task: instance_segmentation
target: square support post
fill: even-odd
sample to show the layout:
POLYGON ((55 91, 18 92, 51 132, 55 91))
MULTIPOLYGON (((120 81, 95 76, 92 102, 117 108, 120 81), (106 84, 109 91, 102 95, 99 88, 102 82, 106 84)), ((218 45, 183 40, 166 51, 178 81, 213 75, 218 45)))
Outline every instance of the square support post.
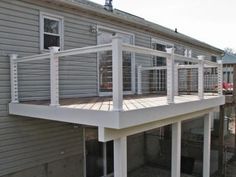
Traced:
POLYGON ((114 142, 114 177, 127 177, 127 137, 121 137, 123 138, 115 139, 114 142))
POLYGON ((169 49, 166 51, 170 54, 172 54, 168 57, 167 57, 166 61, 168 62, 166 62, 167 68, 167 100, 168 104, 174 103, 174 48, 170 49, 169 49))
POLYGON ((56 54, 59 50, 59 47, 49 47, 50 53, 50 91, 51 101, 50 106, 59 106, 59 62, 58 57, 55 57, 55 52, 56 54))
POLYGON ((172 125, 172 152, 171 169, 171 177, 180 177, 181 175, 181 123, 180 121, 173 124, 172 125))
POLYGON ((112 40, 112 81, 113 99, 113 110, 115 111, 119 111, 123 110, 123 69, 122 50, 122 39, 120 36, 116 35, 112 40))
POLYGON ((198 72, 198 93, 199 99, 204 99, 204 62, 205 56, 198 56, 199 63, 198 72))
POLYGON ((139 65, 137 71, 137 75, 138 79, 137 77, 138 84, 137 82, 138 87, 137 90, 139 95, 142 94, 142 67, 143 66, 139 65))
POLYGON ((211 120, 213 117, 213 112, 210 112, 209 114, 204 117, 204 139, 203 156, 203 177, 209 177, 210 175, 210 162, 211 146, 211 120))
POLYGON ((179 83, 178 72, 179 68, 179 64, 177 62, 174 66, 174 96, 178 96, 179 95, 178 91, 179 93, 179 87, 178 89, 179 83))
POLYGON ((17 103, 19 102, 18 95, 18 74, 17 61, 16 61, 18 57, 18 55, 16 54, 11 54, 10 57, 10 68, 11 74, 10 72, 11 76, 11 103, 17 103))
POLYGON ((222 86, 223 82, 223 65, 221 60, 218 60, 217 75, 218 75, 217 79, 218 77, 218 87, 217 85, 218 90, 218 94, 221 95, 223 94, 223 84, 222 86))

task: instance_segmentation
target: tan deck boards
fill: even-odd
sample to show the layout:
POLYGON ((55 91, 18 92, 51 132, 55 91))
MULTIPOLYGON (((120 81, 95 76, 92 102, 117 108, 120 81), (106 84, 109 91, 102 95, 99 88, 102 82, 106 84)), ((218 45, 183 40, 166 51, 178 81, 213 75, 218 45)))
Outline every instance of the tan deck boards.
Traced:
MULTIPOLYGON (((92 97, 88 98, 77 98, 61 99, 60 102, 60 106, 66 108, 73 108, 80 109, 93 110, 110 111, 114 108, 113 107, 112 97, 92 97)), ((134 95, 124 96, 123 107, 124 111, 139 109, 147 108, 151 107, 155 107, 163 105, 167 105, 167 97, 165 96, 159 96, 155 95, 151 94, 153 95, 134 95)), ((180 103, 198 100, 198 96, 196 95, 182 95, 180 96, 175 96, 175 103, 180 103)), ((49 105, 49 101, 31 101, 27 102, 24 103, 28 104, 47 105, 49 105)), ((215 95, 206 95, 204 99, 208 99, 217 96, 215 95)))

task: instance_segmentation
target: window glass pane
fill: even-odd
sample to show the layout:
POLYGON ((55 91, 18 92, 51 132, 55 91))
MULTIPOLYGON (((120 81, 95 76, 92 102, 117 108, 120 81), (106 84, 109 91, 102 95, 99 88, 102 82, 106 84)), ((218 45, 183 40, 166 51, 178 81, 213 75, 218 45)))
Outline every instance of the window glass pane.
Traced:
POLYGON ((48 19, 45 18, 44 21, 44 32, 50 33, 59 34, 59 21, 48 19))
POLYGON ((59 47, 60 45, 60 37, 58 36, 56 36, 44 34, 44 49, 48 49, 50 47, 55 46, 59 47))

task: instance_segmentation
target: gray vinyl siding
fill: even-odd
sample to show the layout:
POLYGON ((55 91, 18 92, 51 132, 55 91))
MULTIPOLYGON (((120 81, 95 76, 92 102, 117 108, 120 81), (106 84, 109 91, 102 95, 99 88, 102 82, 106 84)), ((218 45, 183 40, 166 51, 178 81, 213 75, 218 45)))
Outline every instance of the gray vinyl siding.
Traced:
MULTIPOLYGON (((80 126, 76 127, 72 124, 67 124, 58 122, 32 119, 24 117, 12 116, 8 116, 8 104, 10 101, 10 68, 8 55, 12 53, 16 53, 20 56, 25 56, 40 53, 39 48, 39 9, 19 1, 13 1, 1 0, 0 3, 0 176, 13 174, 25 170, 48 164, 52 166, 62 159, 74 157, 81 162, 77 168, 78 176, 82 176, 83 172, 83 131, 80 126)), ((20 97, 28 98, 48 98, 49 94, 49 64, 47 60, 42 62, 32 62, 29 64, 19 64, 19 81, 20 97)), ((65 67, 71 67, 70 61, 60 63, 65 69, 60 71, 61 81, 67 83, 68 77, 72 77, 74 73, 78 74, 76 69, 72 70, 65 67)), ((62 95, 71 95, 71 86, 62 86, 62 95)), ((65 38, 65 45, 71 41, 80 40, 74 36, 65 38)), ((83 57, 81 62, 86 64, 91 61, 91 57, 87 60, 83 57)), ((74 48, 75 44, 71 43, 67 48, 74 48)), ((82 46, 89 45, 77 42, 82 46)), ((37 170, 33 172, 37 175, 37 170)), ((96 81, 96 75, 91 75, 94 76, 96 81)), ((93 93, 95 90, 93 85, 93 93)), ((67 60, 74 60, 72 58, 67 60)))
MULTIPOLYGON (((78 48, 97 44, 97 38, 96 34, 89 31, 91 25, 100 25, 134 33, 135 37, 135 45, 146 47, 150 47, 151 43, 151 37, 162 37, 155 34, 151 33, 106 19, 104 19, 74 10, 43 3, 44 2, 21 0, 1 0, 0 3, 0 176, 14 173, 20 171, 38 166, 76 155, 83 161, 83 136, 82 128, 75 128, 72 124, 68 124, 50 121, 30 119, 25 117, 8 116, 8 104, 10 101, 10 69, 8 54, 17 53, 21 57, 41 53, 40 49, 39 18, 40 11, 62 16, 64 17, 64 49, 78 48)), ((60 84, 60 97, 64 98, 67 97, 93 96, 97 95, 97 61, 96 54, 90 54, 88 55, 67 57, 60 60, 59 82, 60 84)), ((42 61, 37 61, 19 64, 19 92, 21 100, 49 99, 49 59, 42 61)), ((148 66, 152 66, 152 61, 150 56, 136 54, 136 65, 148 66)), ((196 48, 196 55, 204 53, 209 56, 208 52, 196 48)), ((173 40, 165 38, 167 41, 179 43, 173 40)), ((83 172, 82 164, 77 168, 83 172)), ((187 44, 181 43, 187 46, 187 44)))

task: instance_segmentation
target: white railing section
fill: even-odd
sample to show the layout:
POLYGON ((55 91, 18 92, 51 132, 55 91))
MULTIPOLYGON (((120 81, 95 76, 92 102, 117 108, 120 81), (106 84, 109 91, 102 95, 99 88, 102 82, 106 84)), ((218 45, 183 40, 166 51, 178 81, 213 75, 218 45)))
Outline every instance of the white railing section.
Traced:
POLYGON ((204 60, 204 57, 199 57, 199 59, 188 57, 183 56, 174 54, 174 50, 172 49, 168 50, 168 52, 164 52, 142 47, 132 45, 123 43, 121 37, 115 36, 110 44, 100 45, 81 48, 72 49, 63 51, 57 51, 60 49, 56 47, 50 47, 50 53, 42 54, 26 57, 18 58, 16 54, 10 55, 11 67, 11 95, 12 103, 18 103, 18 90, 17 63, 38 60, 50 59, 50 96, 51 106, 59 106, 59 68, 58 63, 61 58, 66 60, 66 56, 86 54, 92 53, 96 53, 104 51, 112 51, 112 80, 113 110, 118 111, 123 110, 123 75, 122 68, 123 70, 122 53, 123 51, 141 54, 145 55, 162 57, 166 58, 166 66, 160 67, 146 67, 138 66, 137 71, 137 93, 142 95, 142 72, 146 70, 161 70, 165 69, 167 73, 167 79, 166 83, 167 93, 167 99, 169 104, 174 102, 174 96, 178 94, 178 70, 181 68, 198 68, 198 91, 199 99, 204 99, 204 76, 203 72, 205 67, 218 67, 218 94, 221 95, 222 93, 222 63, 216 63, 204 60), (186 62, 191 62, 191 65, 182 65, 183 61, 186 62))

